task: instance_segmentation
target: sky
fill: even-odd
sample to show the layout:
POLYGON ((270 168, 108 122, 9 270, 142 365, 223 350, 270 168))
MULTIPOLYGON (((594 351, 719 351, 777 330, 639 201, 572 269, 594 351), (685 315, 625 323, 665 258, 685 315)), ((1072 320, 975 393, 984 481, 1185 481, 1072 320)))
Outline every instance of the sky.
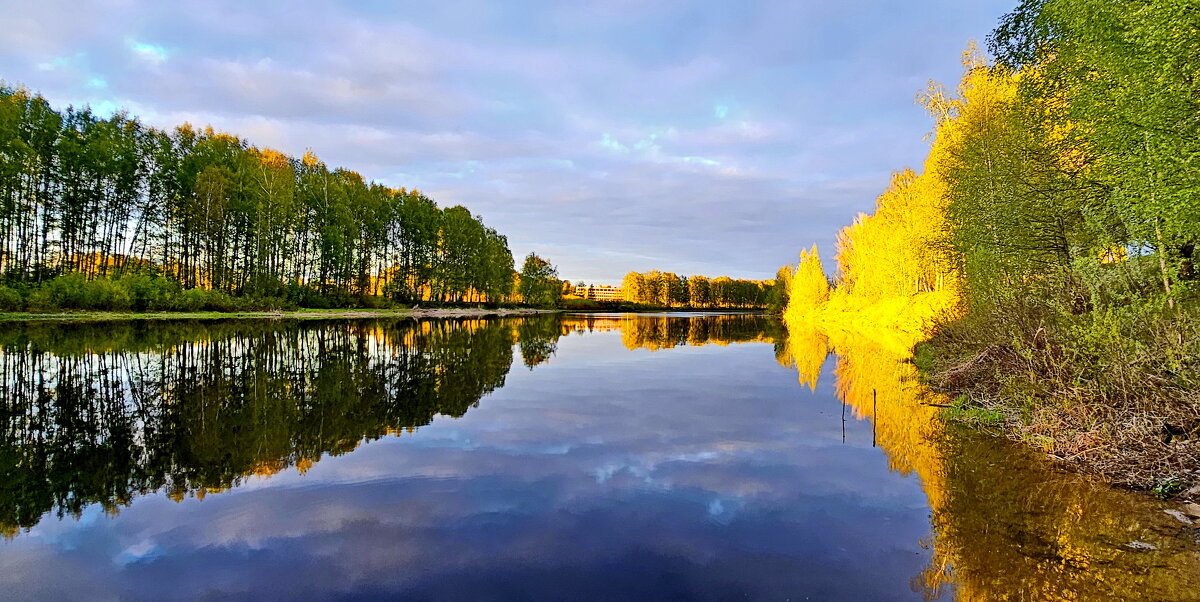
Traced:
POLYGON ((971 40, 981 42, 1015 0, 676 1, 628 0, 506 2, 444 0, 437 2, 341 2, 186 0, 176 2, 0 0, 0 79, 41 93, 56 107, 88 105, 103 115, 122 108, 152 126, 208 125, 298 157, 309 148, 331 166, 342 166, 394 187, 418 188, 444 207, 462 204, 507 237, 516 258, 535 251, 558 266, 560 277, 616 285, 629 270, 767 279, 814 242, 830 270, 837 231, 872 205, 897 169, 922 166, 933 123, 914 99, 931 79, 953 87, 962 73, 961 54, 971 40))

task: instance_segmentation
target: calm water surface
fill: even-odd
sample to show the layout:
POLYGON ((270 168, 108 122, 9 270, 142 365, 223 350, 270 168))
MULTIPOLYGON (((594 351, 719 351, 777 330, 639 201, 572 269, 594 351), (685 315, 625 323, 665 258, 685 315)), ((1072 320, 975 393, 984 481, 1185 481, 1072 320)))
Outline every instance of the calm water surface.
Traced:
POLYGON ((2 325, 0 338, 0 597, 16 599, 560 599, 1200 599, 1200 548, 1195 533, 1143 496, 1108 489, 1056 471, 1034 452, 944 426, 930 403, 942 403, 915 383, 901 345, 884 337, 791 331, 765 316, 668 315, 552 316, 521 319, 242 321, 2 325), (1130 550, 1132 540, 1151 544, 1158 550, 1130 550))

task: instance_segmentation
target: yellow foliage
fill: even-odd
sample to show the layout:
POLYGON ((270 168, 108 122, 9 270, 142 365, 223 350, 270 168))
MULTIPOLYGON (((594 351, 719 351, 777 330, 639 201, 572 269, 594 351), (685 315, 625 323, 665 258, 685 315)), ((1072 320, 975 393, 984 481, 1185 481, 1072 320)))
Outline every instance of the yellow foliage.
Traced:
POLYGON ((821 369, 829 353, 828 341, 824 334, 803 321, 789 322, 788 335, 781 345, 776 348, 776 358, 780 365, 797 369, 799 383, 815 391, 819 378, 821 369))
POLYGON ((890 470, 918 477, 929 504, 932 534, 921 543, 933 551, 929 563, 911 584, 930 599, 937 599, 952 589, 957 600, 1051 599, 1190 599, 1198 583, 1198 559, 1186 541, 1179 541, 1171 517, 1149 520, 1162 515, 1153 500, 1109 487, 1057 469, 1036 452, 947 425, 940 414, 950 400, 922 385, 908 351, 920 336, 891 328, 817 329, 810 323, 789 323, 786 349, 779 362, 797 367, 801 383, 815 387, 817 372, 831 351, 836 354, 834 391, 856 419, 872 421, 873 440, 886 454, 890 470), (1164 550, 1159 556, 1129 554, 1113 543, 1145 538, 1164 550))
POLYGON ((811 249, 802 251, 800 255, 800 260, 792 274, 789 284, 788 295, 789 303, 787 311, 795 316, 807 315, 817 310, 828 301, 830 293, 829 284, 823 269, 816 244, 811 249))
MULTIPOLYGON (((926 334, 936 320, 953 317, 961 308, 961 283, 957 267, 946 252, 949 227, 947 216, 947 184, 942 174, 954 165, 966 140, 979 137, 978 125, 1003 122, 992 117, 1017 96, 1018 75, 988 69, 982 55, 972 46, 964 54, 965 73, 954 97, 949 97, 941 86, 932 83, 920 100, 936 120, 933 143, 921 174, 908 168, 893 174, 889 188, 879 197, 871 214, 860 214, 837 235, 838 278, 833 292, 821 291, 811 276, 794 278, 785 315, 789 322, 804 320, 828 327, 845 328, 880 327, 914 335, 926 334), (825 295, 825 302, 812 301, 825 295)), ((821 265, 815 256, 804 253, 797 272, 821 265)), ((1058 135, 1068 135, 1068 127, 1058 135)))
POLYGON ((320 160, 311 149, 307 149, 301 160, 301 164, 306 167, 315 167, 321 165, 321 161, 320 160))
POLYGON ((274 168, 284 168, 289 167, 290 162, 288 157, 278 151, 271 149, 264 149, 260 150, 256 148, 251 148, 250 153, 257 156, 258 159, 264 166, 274 168))

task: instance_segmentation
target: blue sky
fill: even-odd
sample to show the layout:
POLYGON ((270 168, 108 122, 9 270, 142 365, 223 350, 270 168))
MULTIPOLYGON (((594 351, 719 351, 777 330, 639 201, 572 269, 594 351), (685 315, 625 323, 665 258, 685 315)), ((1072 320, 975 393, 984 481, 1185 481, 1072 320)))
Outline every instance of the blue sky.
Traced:
POLYGON ((299 156, 309 147, 329 164, 347 167, 390 185, 420 188, 444 206, 463 204, 508 237, 515 256, 536 250, 558 265, 561 277, 615 283, 629 270, 766 278, 815 241, 830 264, 834 235, 860 211, 869 210, 895 169, 919 167, 927 151, 930 120, 913 100, 930 79, 953 86, 961 73, 960 56, 968 41, 983 39, 1014 0, 704 2, 611 0, 584 3, 455 1, 404 3, 376 1, 335 3, 117 0, 82 2, 0 0, 0 79, 39 91, 57 106, 86 104, 105 113, 121 106, 151 125, 210 124, 254 142, 299 156))

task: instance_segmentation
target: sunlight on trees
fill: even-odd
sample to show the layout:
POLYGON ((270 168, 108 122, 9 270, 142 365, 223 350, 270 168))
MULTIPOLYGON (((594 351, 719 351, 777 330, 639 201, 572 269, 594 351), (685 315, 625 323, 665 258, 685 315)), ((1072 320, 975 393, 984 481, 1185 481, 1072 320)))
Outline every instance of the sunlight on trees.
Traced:
MULTIPOLYGON (((182 289, 200 289, 235 297, 270 299, 302 306, 344 305, 346 296, 387 296, 399 301, 507 301, 513 292, 514 263, 505 238, 461 206, 443 210, 417 190, 394 189, 366 180, 354 171, 327 167, 310 149, 299 160, 271 149, 255 147, 237 137, 184 124, 171 132, 151 128, 122 113, 103 120, 85 109, 54 110, 44 99, 22 88, 0 88, 0 269, 4 285, 25 291, 65 274, 80 273, 89 281, 139 275, 165 279, 182 289)), ((171 309, 169 301, 156 300, 153 309, 171 309)))
POLYGON ((776 283, 773 279, 762 281, 739 279, 735 280, 725 276, 714 278, 697 275, 686 277, 669 272, 660 272, 656 270, 647 273, 629 272, 622 281, 622 289, 626 301, 640 304, 665 307, 724 308, 759 308, 766 307, 776 283))
POLYGON ((558 302, 563 290, 562 282, 558 278, 557 268, 535 253, 530 253, 525 259, 520 273, 518 277, 518 291, 521 298, 526 304, 539 307, 554 307, 558 302))

